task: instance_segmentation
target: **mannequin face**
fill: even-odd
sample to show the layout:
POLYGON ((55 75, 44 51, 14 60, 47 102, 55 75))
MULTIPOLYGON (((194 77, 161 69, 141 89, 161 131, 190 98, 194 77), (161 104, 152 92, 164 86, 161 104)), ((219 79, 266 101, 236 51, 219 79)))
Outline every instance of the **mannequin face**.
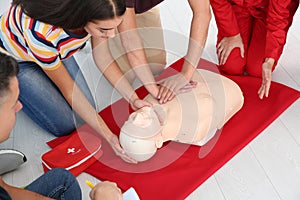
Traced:
POLYGON ((161 135, 161 126, 157 116, 152 107, 144 107, 131 114, 121 129, 120 136, 120 143, 121 145, 129 156, 138 161, 144 161, 150 159, 155 153, 157 149, 161 147, 163 143, 163 139, 161 135))

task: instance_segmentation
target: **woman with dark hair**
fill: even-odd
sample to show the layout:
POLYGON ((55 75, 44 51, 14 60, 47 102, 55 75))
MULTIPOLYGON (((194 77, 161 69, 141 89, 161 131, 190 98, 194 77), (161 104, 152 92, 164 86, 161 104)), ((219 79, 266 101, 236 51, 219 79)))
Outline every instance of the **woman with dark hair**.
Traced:
POLYGON ((107 42, 108 38, 114 36, 116 27, 122 22, 126 8, 124 0, 13 0, 10 8, 0 19, 1 30, 0 35, 0 48, 12 55, 19 61, 20 71, 18 75, 20 86, 20 95, 19 99, 22 103, 24 112, 35 122, 44 129, 57 136, 62 136, 71 133, 76 127, 76 120, 83 120, 107 140, 117 155, 127 162, 137 162, 125 154, 119 143, 118 138, 110 130, 95 109, 95 104, 91 93, 79 67, 72 55, 84 47, 87 41, 91 38, 92 47, 102 46, 93 52, 93 58, 98 67, 112 84, 129 102, 134 109, 149 105, 147 101, 140 100, 109 53, 107 42), (77 113, 74 118, 73 110, 77 113))

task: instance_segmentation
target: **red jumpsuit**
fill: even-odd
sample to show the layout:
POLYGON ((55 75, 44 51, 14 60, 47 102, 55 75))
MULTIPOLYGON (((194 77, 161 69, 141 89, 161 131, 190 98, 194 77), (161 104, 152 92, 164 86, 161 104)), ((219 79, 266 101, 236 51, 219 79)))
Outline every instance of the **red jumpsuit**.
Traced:
POLYGON ((218 35, 217 46, 223 37, 234 36, 240 33, 243 41, 245 53, 244 54, 244 58, 241 57, 239 47, 232 50, 225 64, 220 66, 220 70, 228 74, 243 74, 244 71, 248 71, 248 75, 262 77, 262 64, 265 58, 272 58, 276 61, 273 67, 273 71, 281 54, 285 43, 288 30, 291 25, 293 17, 299 5, 299 0, 210 0, 215 17, 218 29, 218 35))

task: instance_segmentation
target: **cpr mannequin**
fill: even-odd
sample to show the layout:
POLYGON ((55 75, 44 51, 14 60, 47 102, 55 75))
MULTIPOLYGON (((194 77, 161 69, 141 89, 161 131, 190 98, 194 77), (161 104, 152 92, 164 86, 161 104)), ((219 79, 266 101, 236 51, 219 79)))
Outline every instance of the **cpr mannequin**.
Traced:
POLYGON ((179 94, 172 100, 164 104, 159 104, 157 100, 150 95, 146 96, 144 99, 152 103, 153 107, 144 107, 132 113, 122 127, 120 134, 120 141, 121 145, 129 156, 139 161, 144 161, 150 159, 161 146, 164 142, 172 140, 173 141, 201 146, 208 142, 215 134, 217 129, 222 128, 225 123, 242 107, 244 100, 242 92, 237 84, 225 77, 216 73, 201 69, 197 69, 194 74, 192 80, 197 82, 197 86, 189 92, 179 94))

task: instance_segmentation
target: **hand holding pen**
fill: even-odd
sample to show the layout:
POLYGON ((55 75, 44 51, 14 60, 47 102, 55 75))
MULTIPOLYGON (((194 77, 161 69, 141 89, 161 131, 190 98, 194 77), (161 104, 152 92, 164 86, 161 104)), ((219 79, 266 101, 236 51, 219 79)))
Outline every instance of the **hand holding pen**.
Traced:
POLYGON ((123 196, 121 191, 120 188, 118 188, 116 183, 108 181, 101 182, 97 184, 94 186, 90 181, 86 180, 86 184, 92 189, 89 195, 92 200, 123 200, 123 196))

